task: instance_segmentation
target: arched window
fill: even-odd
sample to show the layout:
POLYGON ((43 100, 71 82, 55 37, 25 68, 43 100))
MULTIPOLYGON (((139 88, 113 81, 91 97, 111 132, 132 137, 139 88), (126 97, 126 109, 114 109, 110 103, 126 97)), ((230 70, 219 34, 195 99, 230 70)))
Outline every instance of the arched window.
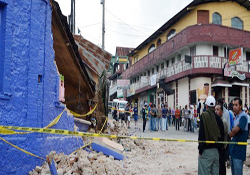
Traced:
POLYGON ((155 44, 153 44, 149 47, 148 52, 149 53, 151 53, 155 48, 155 44))
POLYGON ((176 32, 176 30, 175 29, 171 29, 167 36, 168 41, 170 39, 174 36, 175 36, 176 32))
POLYGON ((222 18, 220 14, 216 12, 214 14, 213 12, 212 18, 212 22, 213 24, 222 25, 222 18))
POLYGON ((238 29, 243 29, 243 22, 240 18, 236 17, 235 17, 231 19, 231 27, 238 29))
POLYGON ((158 39, 157 43, 157 47, 161 45, 161 39, 158 39))

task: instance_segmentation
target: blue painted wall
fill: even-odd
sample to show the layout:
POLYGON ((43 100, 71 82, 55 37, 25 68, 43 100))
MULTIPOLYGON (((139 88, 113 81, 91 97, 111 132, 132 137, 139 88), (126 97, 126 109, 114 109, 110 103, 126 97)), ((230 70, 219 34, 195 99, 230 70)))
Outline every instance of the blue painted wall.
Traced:
MULTIPOLYGON (((3 37, 1 37, 0 60, 0 125, 5 125, 33 127, 43 127, 50 123, 57 115, 61 113, 63 109, 55 105, 58 100, 58 80, 59 76, 54 61, 53 38, 51 22, 52 16, 51 8, 49 0, 0 0, 0 5, 2 8, 2 25, 1 30, 3 33, 3 37)), ((81 138, 66 137, 54 135, 32 133, 27 135, 17 135, 5 136, 1 135, 1 137, 18 146, 37 155, 45 158, 47 154, 51 151, 63 152, 68 154, 80 147, 83 143, 81 138)), ((25 154, 5 143, 0 140, 0 175, 13 174, 21 175, 26 174, 37 165, 42 165, 43 161, 25 154)), ((73 130, 74 124, 73 117, 68 116, 65 111, 59 123, 52 128, 66 129, 73 130)))

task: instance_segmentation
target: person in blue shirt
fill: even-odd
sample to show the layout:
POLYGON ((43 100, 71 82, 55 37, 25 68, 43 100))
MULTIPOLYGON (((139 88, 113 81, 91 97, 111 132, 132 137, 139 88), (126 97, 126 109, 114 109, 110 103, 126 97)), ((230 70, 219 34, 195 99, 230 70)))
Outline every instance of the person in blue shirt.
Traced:
POLYGON ((135 128, 139 128, 137 127, 138 115, 138 110, 137 103, 135 103, 135 105, 133 109, 134 114, 135 128))
POLYGON ((162 114, 162 131, 164 131, 168 130, 168 128, 167 125, 168 127, 167 122, 167 109, 165 105, 163 105, 162 114))
MULTIPOLYGON (((235 114, 234 126, 229 134, 229 137, 232 138, 231 142, 247 142, 248 130, 248 125, 247 114, 243 111, 242 106, 242 100, 238 97, 234 99, 233 104, 233 110, 235 114)), ((231 167, 232 175, 242 175, 243 173, 243 163, 246 159, 246 145, 230 144, 229 147, 229 151, 231 158, 231 167)))

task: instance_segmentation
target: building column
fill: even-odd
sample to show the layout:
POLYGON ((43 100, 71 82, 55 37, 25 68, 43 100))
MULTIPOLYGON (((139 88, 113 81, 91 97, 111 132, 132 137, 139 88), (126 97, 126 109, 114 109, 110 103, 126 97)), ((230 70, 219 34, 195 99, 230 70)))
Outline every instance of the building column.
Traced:
POLYGON ((225 87, 225 101, 228 105, 229 104, 229 100, 228 93, 229 95, 228 91, 229 93, 228 88, 228 87, 225 87))
POLYGON ((248 86, 247 89, 247 104, 249 108, 250 104, 248 103, 250 103, 249 98, 249 90, 250 88, 248 86))
POLYGON ((241 95, 242 102, 243 108, 246 102, 245 99, 245 88, 246 87, 242 86, 242 90, 241 95))

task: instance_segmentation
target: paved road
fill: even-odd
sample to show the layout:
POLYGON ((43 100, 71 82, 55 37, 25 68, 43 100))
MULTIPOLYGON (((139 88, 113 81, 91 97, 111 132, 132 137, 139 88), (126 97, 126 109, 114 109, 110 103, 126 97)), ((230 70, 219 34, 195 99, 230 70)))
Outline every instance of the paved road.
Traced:
POLYGON ((131 124, 131 128, 129 129, 128 130, 129 134, 137 135, 139 137, 155 137, 160 138, 177 139, 183 139, 194 140, 198 140, 198 131, 196 130, 193 132, 184 132, 183 127, 181 127, 179 131, 176 131, 174 126, 172 126, 168 127, 168 130, 164 132, 163 131, 153 132, 149 131, 148 129, 147 122, 146 126, 146 130, 143 134, 142 129, 142 119, 139 119, 138 121, 138 125, 139 129, 135 129, 135 124, 132 118, 131 124))

